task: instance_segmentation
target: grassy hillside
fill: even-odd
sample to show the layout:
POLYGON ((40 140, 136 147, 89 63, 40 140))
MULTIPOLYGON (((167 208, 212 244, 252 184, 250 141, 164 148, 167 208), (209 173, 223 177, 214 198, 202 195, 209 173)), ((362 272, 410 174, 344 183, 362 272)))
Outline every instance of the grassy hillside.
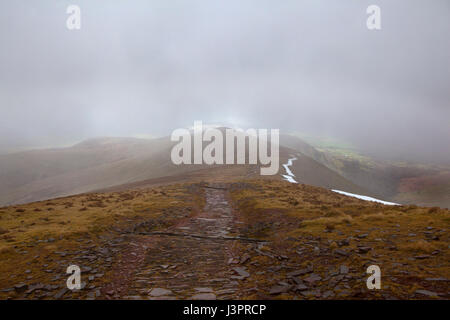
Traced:
MULTIPOLYGON (((227 256, 223 266, 233 272, 234 267, 244 268, 249 275, 238 281, 234 291, 226 290, 228 298, 289 299, 331 299, 448 298, 448 280, 450 276, 450 253, 448 248, 450 220, 449 210, 411 206, 387 206, 340 195, 319 187, 269 180, 234 180, 217 173, 216 179, 222 183, 220 189, 209 189, 207 182, 177 184, 148 188, 139 185, 137 189, 79 195, 0 209, 0 298, 54 299, 67 298, 127 298, 132 294, 117 271, 130 273, 130 281, 134 283, 133 272, 142 273, 139 268, 151 266, 151 277, 145 288, 150 291, 153 277, 165 277, 167 270, 159 266, 176 257, 169 253, 177 238, 147 235, 141 232, 168 232, 184 221, 202 221, 201 212, 207 213, 206 192, 221 192, 228 197, 233 216, 229 236, 238 239, 262 239, 265 243, 259 244, 237 240, 228 242, 227 256), (74 263, 81 266, 87 289, 76 292, 65 290, 66 267, 74 263), (382 290, 370 291, 365 287, 366 267, 372 264, 380 266, 382 273, 382 290), (127 295, 123 296, 109 288, 112 282, 121 286, 127 295), (135 257, 145 257, 146 251, 151 259, 135 261, 135 257), (134 271, 124 268, 124 264, 132 266, 134 271), (158 248, 166 248, 161 253, 158 248)), ((208 251, 208 239, 200 239, 192 244, 206 247, 191 247, 192 254, 204 250, 205 254, 215 256, 220 253, 208 251)), ((189 266, 179 262, 174 270, 179 277, 189 266)), ((193 232, 183 228, 185 234, 193 232)))
MULTIPOLYGON (((368 295, 373 298, 424 298, 417 291, 425 288, 434 291, 448 292, 448 280, 434 283, 431 279, 450 279, 450 253, 448 247, 449 239, 447 230, 450 226, 450 210, 435 208, 423 208, 415 206, 385 206, 339 195, 325 189, 304 185, 290 185, 274 182, 269 185, 258 181, 249 184, 235 184, 231 193, 236 209, 245 225, 242 229, 246 236, 269 240, 272 244, 262 248, 269 256, 259 257, 251 272, 256 272, 273 264, 273 259, 270 255, 281 256, 283 252, 286 260, 281 259, 281 264, 287 266, 272 274, 274 283, 285 282, 289 274, 289 262, 297 256, 301 256, 302 270, 310 268, 318 277, 313 289, 308 289, 307 298, 322 298, 325 291, 330 297, 349 298, 364 298, 368 294, 364 279, 367 266, 373 264, 381 266, 383 286, 386 290, 368 295), (337 279, 338 275, 345 275, 343 281, 337 279)), ((293 298, 292 292, 280 292, 277 298, 293 298)), ((248 282, 247 288, 254 286, 256 282, 248 282)), ((256 293, 250 298, 261 298, 256 293)))

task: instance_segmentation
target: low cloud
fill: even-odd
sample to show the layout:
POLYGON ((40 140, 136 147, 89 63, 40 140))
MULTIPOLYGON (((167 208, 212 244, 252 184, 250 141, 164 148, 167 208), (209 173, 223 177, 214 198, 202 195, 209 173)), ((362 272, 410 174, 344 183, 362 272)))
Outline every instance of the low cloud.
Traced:
POLYGON ((48 146, 73 142, 95 136, 123 136, 141 134, 163 135, 199 120, 206 122, 226 122, 248 127, 280 128, 282 132, 297 131, 320 135, 329 135, 352 142, 364 150, 379 155, 421 161, 450 162, 450 127, 450 94, 449 1, 439 0, 426 3, 418 0, 378 1, 382 16, 382 31, 369 31, 366 27, 366 8, 372 2, 360 1, 227 1, 78 1, 82 15, 82 26, 80 31, 68 31, 65 26, 67 1, 46 0, 34 3, 19 0, 0 3, 0 150, 26 146, 48 146))

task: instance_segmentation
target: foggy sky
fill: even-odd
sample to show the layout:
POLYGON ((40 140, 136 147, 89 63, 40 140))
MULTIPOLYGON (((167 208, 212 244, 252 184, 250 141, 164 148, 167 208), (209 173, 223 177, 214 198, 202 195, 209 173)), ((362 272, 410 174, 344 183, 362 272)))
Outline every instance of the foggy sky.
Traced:
POLYGON ((450 162, 450 2, 446 0, 425 1, 421 0, 326 0, 293 1, 257 0, 184 0, 139 1, 107 0, 84 1, 44 0, 11 0, 0 2, 0 150, 26 146, 50 146, 78 141, 95 136, 127 136, 139 134, 164 135, 179 127, 191 126, 195 120, 233 124, 241 127, 280 128, 282 133, 294 131, 320 135, 329 135, 349 141, 369 152, 408 160, 450 162), (366 27, 366 9, 371 3, 381 6, 382 31, 369 31, 366 27), (66 30, 66 7, 77 3, 81 8, 81 31, 66 30))

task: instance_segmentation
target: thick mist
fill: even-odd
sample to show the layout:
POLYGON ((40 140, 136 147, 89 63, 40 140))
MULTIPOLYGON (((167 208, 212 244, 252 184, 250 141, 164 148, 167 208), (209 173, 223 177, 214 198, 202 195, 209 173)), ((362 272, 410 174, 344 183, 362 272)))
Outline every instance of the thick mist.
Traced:
POLYGON ((333 136, 353 143, 363 150, 382 157, 450 164, 450 4, 449 0, 345 1, 324 0, 294 1, 255 0, 231 1, 128 1, 110 0, 82 1, 45 0, 35 1, 16 0, 0 2, 0 152, 27 147, 65 145, 95 136, 168 135, 174 129, 193 125, 194 120, 257 128, 280 128, 282 133, 295 132, 333 136), (372 3, 381 7, 382 31, 369 31, 366 27, 366 9, 372 3), (66 7, 75 3, 81 7, 81 30, 69 31, 66 27, 66 7))

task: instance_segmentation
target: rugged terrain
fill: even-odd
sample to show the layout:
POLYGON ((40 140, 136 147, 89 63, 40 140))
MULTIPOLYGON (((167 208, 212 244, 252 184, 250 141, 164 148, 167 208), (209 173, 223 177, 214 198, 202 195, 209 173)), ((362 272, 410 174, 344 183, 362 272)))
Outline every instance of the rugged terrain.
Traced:
POLYGON ((233 176, 218 175, 203 181, 147 187, 143 185, 95 193, 90 193, 51 200, 0 208, 0 298, 9 299, 256 299, 450 299, 449 210, 435 207, 426 208, 414 206, 387 206, 337 194, 323 188, 272 180, 236 180, 233 176), (74 264, 81 267, 83 288, 77 292, 66 289, 66 267, 74 264), (378 265, 381 269, 381 290, 368 290, 366 285, 368 265, 378 265))

